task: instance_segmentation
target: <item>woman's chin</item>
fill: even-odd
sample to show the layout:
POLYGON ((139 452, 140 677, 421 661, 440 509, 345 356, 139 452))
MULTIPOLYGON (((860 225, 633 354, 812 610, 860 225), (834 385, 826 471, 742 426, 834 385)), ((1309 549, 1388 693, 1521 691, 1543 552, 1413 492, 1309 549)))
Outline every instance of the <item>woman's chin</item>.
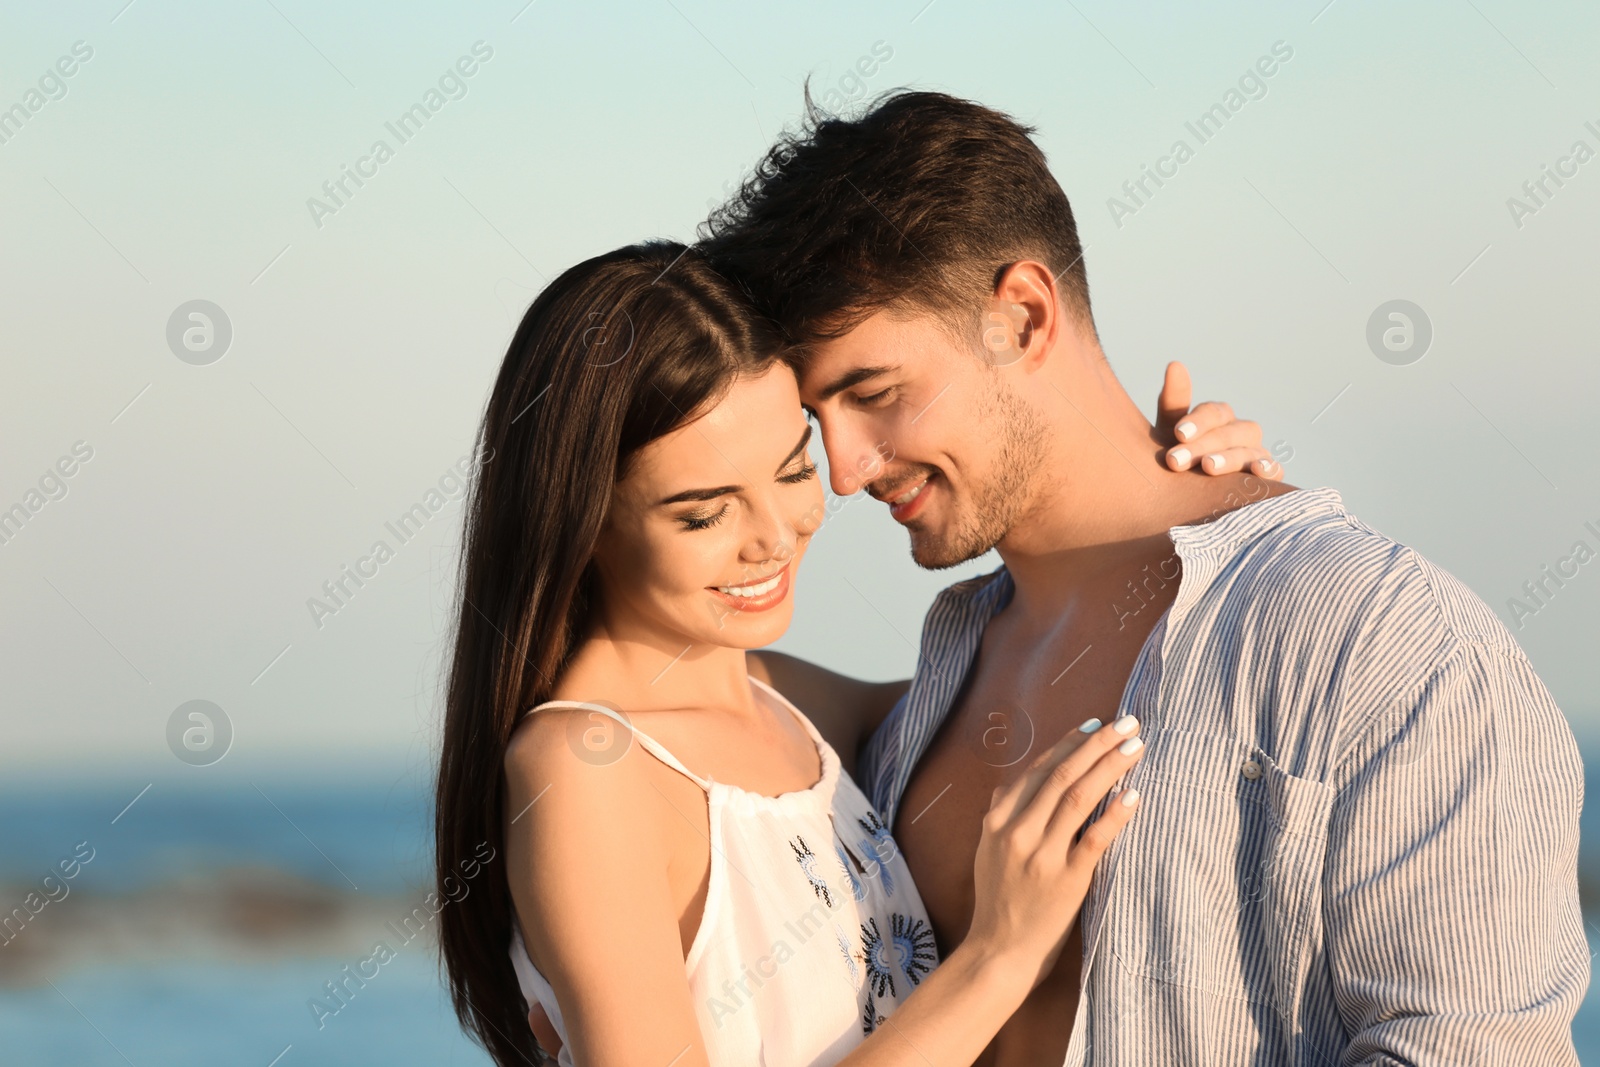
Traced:
POLYGON ((787 630, 792 620, 793 612, 793 598, 788 598, 783 602, 760 612, 746 612, 733 608, 719 606, 714 625, 700 628, 699 639, 704 643, 748 650, 762 648, 778 640, 787 630))

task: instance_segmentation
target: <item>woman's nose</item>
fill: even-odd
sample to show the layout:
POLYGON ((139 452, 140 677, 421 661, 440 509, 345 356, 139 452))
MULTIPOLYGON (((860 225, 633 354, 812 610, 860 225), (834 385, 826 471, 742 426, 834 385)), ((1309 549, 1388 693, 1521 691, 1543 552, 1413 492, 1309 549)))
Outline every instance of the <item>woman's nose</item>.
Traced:
POLYGON ((751 514, 751 525, 743 556, 748 562, 759 563, 775 562, 780 565, 792 555, 799 533, 775 500, 766 500, 751 514))

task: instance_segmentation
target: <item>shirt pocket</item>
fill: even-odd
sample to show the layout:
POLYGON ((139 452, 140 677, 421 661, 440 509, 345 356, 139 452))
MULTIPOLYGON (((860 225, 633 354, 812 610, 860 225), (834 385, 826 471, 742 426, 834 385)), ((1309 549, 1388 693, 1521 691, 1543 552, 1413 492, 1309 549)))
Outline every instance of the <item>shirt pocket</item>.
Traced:
POLYGON ((1214 994, 1269 1004, 1287 1013, 1298 1000, 1312 946, 1321 940, 1320 890, 1333 790, 1321 783, 1286 773, 1260 748, 1236 739, 1151 725, 1143 728, 1147 752, 1125 781, 1142 792, 1141 807, 1104 861, 1110 865, 1101 946, 1122 969, 1145 978, 1214 994))

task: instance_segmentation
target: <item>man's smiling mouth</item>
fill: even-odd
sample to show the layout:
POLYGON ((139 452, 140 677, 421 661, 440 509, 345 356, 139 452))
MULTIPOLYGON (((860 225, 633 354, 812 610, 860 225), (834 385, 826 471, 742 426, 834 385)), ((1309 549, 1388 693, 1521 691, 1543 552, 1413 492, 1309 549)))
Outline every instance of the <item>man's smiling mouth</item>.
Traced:
POLYGON ((938 476, 936 472, 929 473, 902 491, 897 492, 892 496, 874 494, 876 498, 887 504, 894 519, 900 522, 907 522, 923 508, 929 495, 928 491, 938 476))
POLYGON ((893 498, 889 500, 890 505, 899 506, 907 504, 919 495, 927 483, 927 479, 925 479, 910 490, 902 495, 893 498))

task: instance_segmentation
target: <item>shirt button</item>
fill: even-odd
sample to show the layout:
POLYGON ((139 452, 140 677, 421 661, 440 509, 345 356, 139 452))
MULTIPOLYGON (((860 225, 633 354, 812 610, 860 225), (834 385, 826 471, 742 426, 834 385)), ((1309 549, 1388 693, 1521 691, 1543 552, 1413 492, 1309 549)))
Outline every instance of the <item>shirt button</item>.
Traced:
POLYGON ((1244 762, 1241 769, 1241 773, 1243 777, 1249 780, 1255 780, 1261 777, 1262 773, 1261 765, 1256 761, 1252 759, 1244 762))

